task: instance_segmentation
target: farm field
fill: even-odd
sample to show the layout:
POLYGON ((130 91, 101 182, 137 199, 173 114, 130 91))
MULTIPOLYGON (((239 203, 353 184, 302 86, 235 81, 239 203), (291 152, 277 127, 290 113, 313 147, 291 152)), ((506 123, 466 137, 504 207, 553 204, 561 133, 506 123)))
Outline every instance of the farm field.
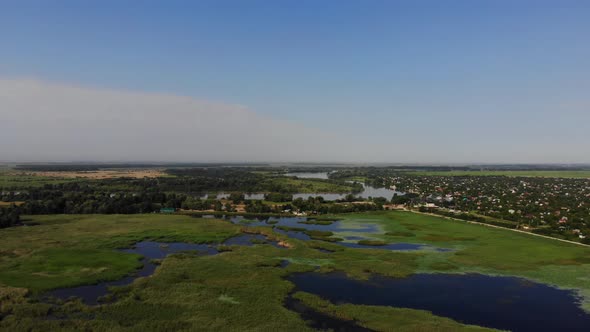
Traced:
POLYGON ((154 178, 166 176, 170 176, 160 169, 104 169, 106 170, 88 171, 46 171, 24 172, 23 175, 27 175, 43 177, 50 177, 70 179, 71 178, 98 179, 104 179, 123 178, 121 177, 138 179, 145 178, 154 178))
POLYGON ((78 180, 98 180, 122 178, 130 178, 134 179, 151 178, 170 176, 161 170, 157 169, 137 169, 139 170, 128 169, 114 170, 114 169, 91 171, 24 171, 9 169, 0 170, 0 187, 22 189, 40 187, 46 184, 57 184, 70 182, 78 180))
POLYGON ((4 170, 0 170, 0 188, 10 188, 13 190, 19 190, 23 189, 41 187, 47 184, 57 184, 69 182, 73 181, 76 179, 68 178, 51 177, 31 175, 28 171, 27 173, 6 169, 4 170))
POLYGON ((10 202, 6 202, 0 201, 0 207, 8 207, 13 205, 20 206, 24 204, 26 202, 18 201, 10 202))
MULTIPOLYGON (((333 237, 343 238, 345 243, 353 243, 349 236, 361 234, 366 239, 388 243, 423 244, 446 250, 424 250, 398 251, 375 248, 361 249, 319 240, 302 240, 274 230, 271 225, 260 226, 215 219, 173 215, 146 214, 132 215, 72 215, 24 216, 27 220, 39 225, 0 229, 0 330, 147 330, 163 329, 186 330, 270 330, 303 331, 312 329, 298 313, 285 306, 288 295, 324 315, 377 331, 398 330, 448 331, 484 329, 417 309, 332 303, 310 293, 295 290, 288 278, 299 273, 342 271, 354 280, 364 280, 374 275, 403 279, 417 273, 479 274, 523 277, 529 280, 575 291, 584 298, 583 306, 588 310, 590 286, 587 276, 590 272, 590 250, 583 247, 506 231, 405 212, 375 212, 331 216, 325 221, 340 220, 341 230, 334 230, 333 237), (140 255, 116 251, 146 240, 168 243, 208 243, 220 251, 214 255, 199 255, 193 252, 180 252, 158 260, 159 266, 153 275, 137 279, 129 285, 115 288, 116 299, 97 306, 89 306, 78 300, 43 300, 48 290, 120 279, 141 266, 140 255), (264 234, 270 240, 283 242, 284 246, 272 246, 259 241, 250 246, 220 246, 216 245, 243 232, 264 234)), ((329 227, 328 222, 312 222, 300 226, 329 227)))

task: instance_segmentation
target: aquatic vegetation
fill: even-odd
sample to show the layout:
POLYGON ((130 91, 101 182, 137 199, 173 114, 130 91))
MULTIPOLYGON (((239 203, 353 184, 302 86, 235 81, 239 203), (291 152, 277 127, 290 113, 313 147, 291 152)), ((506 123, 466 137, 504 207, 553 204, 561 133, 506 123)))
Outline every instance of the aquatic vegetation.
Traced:
POLYGON ((343 238, 335 237, 329 237, 315 236, 311 236, 311 239, 324 241, 329 242, 340 242, 344 240, 343 238))
POLYGON ((260 221, 253 219, 241 219, 240 218, 239 223, 246 224, 256 223, 260 221))
POLYGON ((304 233, 312 237, 328 237, 333 235, 333 232, 329 231, 311 230, 305 230, 304 233))
POLYGON ((360 240, 357 242, 359 245, 378 246, 382 246, 387 245, 387 242, 379 240, 370 240, 366 239, 368 240, 360 240))
POLYGON ((303 224, 318 225, 330 225, 334 223, 334 221, 332 220, 325 220, 312 219, 308 220, 302 221, 297 222, 303 224))
POLYGON ((336 242, 343 241, 343 239, 338 237, 331 237, 335 234, 331 231, 325 231, 305 228, 301 227, 295 227, 280 225, 282 226, 276 226, 276 229, 281 230, 287 232, 299 232, 306 235, 313 240, 318 240, 330 242, 336 242))
POLYGON ((295 257, 278 257, 282 260, 288 261, 289 262, 293 264, 299 264, 304 265, 317 266, 334 265, 334 264, 333 260, 329 259, 321 258, 315 258, 295 257))
POLYGON ((330 252, 341 251, 345 250, 342 246, 324 242, 326 241, 316 240, 310 240, 306 242, 306 246, 310 248, 319 249, 330 252))
POLYGON ((389 231, 391 232, 387 232, 384 234, 390 236, 403 237, 412 237, 417 236, 413 233, 408 231, 389 231))
POLYGON ((237 301, 233 298, 225 294, 223 294, 219 296, 218 299, 220 301, 232 304, 239 304, 241 303, 237 301))
POLYGON ((295 227, 280 225, 281 226, 276 226, 276 230, 277 229, 285 231, 292 231, 301 232, 305 232, 307 229, 303 227, 295 227))
POLYGON ((216 248, 218 252, 226 252, 231 251, 233 250, 232 246, 224 245, 218 245, 216 248))
POLYGON ((335 318, 346 321, 350 321, 368 329, 376 331, 405 331, 409 332, 420 331, 466 331, 473 332, 496 331, 496 330, 475 326, 462 324, 451 319, 435 316, 426 311, 403 308, 396 308, 388 306, 378 306, 347 304, 336 305, 316 295, 299 291, 293 294, 293 297, 311 308, 335 318))

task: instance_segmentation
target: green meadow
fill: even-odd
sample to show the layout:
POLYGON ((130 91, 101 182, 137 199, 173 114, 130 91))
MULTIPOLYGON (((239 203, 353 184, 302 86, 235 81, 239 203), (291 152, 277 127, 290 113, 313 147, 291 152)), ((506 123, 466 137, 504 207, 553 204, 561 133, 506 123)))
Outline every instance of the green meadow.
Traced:
MULTIPOLYGON (((297 313, 284 308, 284 300, 295 286, 285 279, 289 274, 316 270, 320 272, 343 271, 353 278, 367 279, 372 273, 401 278, 418 272, 435 273, 456 273, 477 272, 489 274, 518 276, 568 289, 575 289, 584 295, 590 295, 590 249, 584 247, 513 232, 406 212, 377 212, 329 217, 341 219, 348 229, 369 223, 378 225, 376 233, 368 235, 376 244, 399 242, 422 243, 454 250, 446 252, 430 250, 408 251, 391 251, 378 249, 353 249, 322 240, 299 241, 274 232, 271 227, 250 227, 221 220, 175 215, 59 215, 26 217, 39 226, 17 227, 0 230, 0 330, 14 331, 85 330, 109 331, 194 330, 255 331, 305 331, 310 329, 297 313), (41 299, 44 292, 52 289, 119 279, 137 269, 141 263, 138 255, 122 253, 115 249, 129 247, 142 239, 166 242, 219 243, 244 231, 264 234, 287 243, 290 248, 279 248, 266 244, 224 247, 221 253, 211 256, 183 252, 166 257, 152 276, 138 279, 131 285, 113 288, 117 300, 97 306, 88 306, 76 300, 48 302, 41 299), (289 261, 289 266, 281 267, 281 261, 289 261), (319 252, 318 248, 332 251, 331 253, 319 252)), ((378 331, 432 331, 483 330, 420 310, 386 307, 331 303, 309 293, 297 292, 293 296, 316 310, 337 318, 356 321, 359 325, 378 331)))

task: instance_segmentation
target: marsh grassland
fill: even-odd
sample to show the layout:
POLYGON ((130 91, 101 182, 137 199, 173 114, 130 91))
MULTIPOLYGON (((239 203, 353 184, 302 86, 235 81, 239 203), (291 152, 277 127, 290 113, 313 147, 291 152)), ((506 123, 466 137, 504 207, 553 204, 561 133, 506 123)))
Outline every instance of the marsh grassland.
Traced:
MULTIPOLYGON (((60 215, 25 217, 40 225, 0 229, 0 330, 13 331, 86 330, 109 331, 194 330, 255 331, 304 331, 313 329, 297 313, 285 307, 285 300, 290 296, 319 312, 344 321, 352 321, 358 326, 379 331, 431 331, 486 330, 480 327, 460 323, 446 317, 438 317, 427 311, 395 307, 331 303, 313 294, 297 291, 287 277, 297 273, 308 272, 325 273, 339 271, 354 279, 367 280, 373 275, 401 278, 417 273, 473 273, 523 277, 533 281, 573 290, 586 297, 580 305, 590 309, 590 250, 584 247, 486 227, 405 212, 378 212, 332 216, 349 230, 373 224, 373 233, 364 235, 373 243, 415 243, 448 250, 440 251, 430 249, 401 251, 385 250, 376 245, 369 249, 351 248, 319 239, 301 241, 273 231, 272 226, 252 226, 223 220, 173 215, 60 215), (49 290, 119 279, 134 272, 141 265, 140 256, 117 251, 141 241, 200 243, 218 244, 243 232, 259 233, 284 244, 283 248, 259 241, 250 246, 223 246, 216 255, 202 255, 195 252, 179 252, 164 258, 153 275, 136 279, 131 285, 113 288, 111 299, 97 306, 88 306, 76 299, 46 299, 45 294, 49 290)), ((333 236, 345 238, 350 232, 334 232, 333 236)))

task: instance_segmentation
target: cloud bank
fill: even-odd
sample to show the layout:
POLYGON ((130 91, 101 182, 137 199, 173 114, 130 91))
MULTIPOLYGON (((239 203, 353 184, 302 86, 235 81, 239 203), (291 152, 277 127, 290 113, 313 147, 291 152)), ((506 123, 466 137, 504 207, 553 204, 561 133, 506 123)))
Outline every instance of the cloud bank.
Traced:
POLYGON ((351 139, 293 123, 275 120, 258 114, 242 106, 203 101, 188 97, 160 94, 152 94, 72 86, 27 79, 0 79, 0 161, 237 161, 362 161, 369 156, 351 139))
POLYGON ((561 116, 549 122, 548 116, 524 120, 495 119, 493 113, 481 115, 458 127, 449 125, 446 117, 416 121, 401 116, 393 123, 368 115, 366 124, 357 123, 354 130, 324 131, 314 127, 319 123, 301 124, 277 120, 257 113, 243 106, 197 100, 193 98, 174 95, 111 90, 67 85, 31 79, 0 79, 0 162, 63 161, 96 161, 209 162, 344 162, 367 163, 381 162, 398 163, 589 163, 590 155, 586 152, 589 143, 587 130, 570 130, 572 121, 583 121, 589 117, 587 113, 560 112, 561 116))

